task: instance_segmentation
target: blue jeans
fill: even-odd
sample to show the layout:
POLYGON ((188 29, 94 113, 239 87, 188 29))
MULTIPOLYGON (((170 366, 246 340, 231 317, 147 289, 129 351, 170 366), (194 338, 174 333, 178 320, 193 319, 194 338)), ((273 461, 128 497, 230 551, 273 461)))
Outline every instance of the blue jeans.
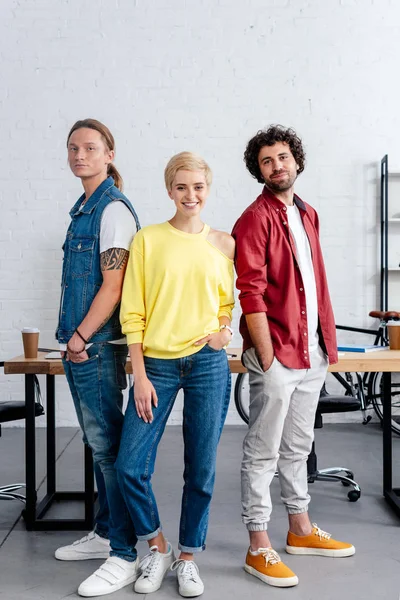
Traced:
POLYGON ((147 376, 155 388, 158 398, 158 407, 153 409, 153 422, 149 425, 137 416, 133 396, 133 387, 130 392, 116 468, 121 489, 130 513, 139 540, 153 539, 162 529, 151 482, 158 446, 179 390, 184 390, 183 427, 184 449, 184 484, 182 500, 179 539, 179 550, 190 553, 205 550, 205 542, 208 525, 209 510, 214 486, 217 448, 229 404, 231 379, 225 350, 215 351, 207 345, 197 353, 187 357, 175 359, 159 359, 144 357, 147 376))
POLYGON ((109 537, 111 546, 111 555, 130 561, 135 561, 137 554, 135 547, 137 540, 129 513, 120 491, 114 466, 118 453, 124 417, 122 412, 123 396, 122 390, 126 388, 125 364, 127 353, 127 345, 115 345, 102 342, 93 344, 88 350, 89 360, 79 363, 63 360, 64 368, 74 402, 79 423, 82 429, 84 442, 88 444, 92 450, 99 496, 100 511, 96 517, 96 531, 103 537, 109 537), (108 523, 105 521, 109 513, 108 523))
POLYGON ((107 539, 109 538, 109 521, 110 517, 109 508, 106 491, 104 477, 98 463, 94 463, 94 470, 96 483, 98 494, 98 509, 95 518, 95 524, 94 531, 101 537, 107 539))

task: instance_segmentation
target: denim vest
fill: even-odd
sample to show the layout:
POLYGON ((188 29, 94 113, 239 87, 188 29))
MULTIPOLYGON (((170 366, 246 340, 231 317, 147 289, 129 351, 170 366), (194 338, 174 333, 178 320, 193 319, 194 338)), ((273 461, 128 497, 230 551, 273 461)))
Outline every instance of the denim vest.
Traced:
MULTIPOLYGON (((93 301, 103 282, 103 278, 100 265, 100 234, 101 220, 104 209, 111 203, 117 200, 124 202, 134 217, 138 231, 140 227, 139 221, 134 209, 129 200, 115 187, 113 177, 108 177, 95 191, 80 210, 80 207, 85 198, 84 193, 70 211, 71 221, 63 247, 64 253, 61 286, 61 297, 58 326, 56 333, 56 337, 59 343, 67 343, 88 312, 93 301)), ((90 338, 90 342, 101 342, 117 340, 122 337, 119 315, 119 304, 110 318, 104 326, 90 338)))

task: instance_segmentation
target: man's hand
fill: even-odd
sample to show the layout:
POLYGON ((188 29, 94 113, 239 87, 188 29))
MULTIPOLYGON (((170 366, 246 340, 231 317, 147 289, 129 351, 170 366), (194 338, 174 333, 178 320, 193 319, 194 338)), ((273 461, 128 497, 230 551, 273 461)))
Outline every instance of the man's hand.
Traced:
POLYGON ((273 351, 271 355, 267 354, 262 357, 259 354, 256 349, 256 354, 258 362, 259 362, 260 366, 264 373, 269 370, 272 364, 274 359, 274 356, 273 351))
POLYGON ((158 402, 157 395, 154 386, 146 376, 141 377, 135 377, 134 384, 134 398, 137 415, 144 420, 145 423, 150 423, 153 421, 152 404, 157 408, 158 402))
POLYGON ((68 342, 66 356, 66 360, 74 363, 78 363, 86 361, 89 357, 86 351, 84 342, 82 340, 75 332, 68 342), (82 351, 78 353, 79 349, 82 351))
POLYGON ((274 352, 266 313, 252 313, 246 315, 246 321, 252 341, 254 345, 257 358, 261 369, 265 372, 271 367, 274 357, 274 352))

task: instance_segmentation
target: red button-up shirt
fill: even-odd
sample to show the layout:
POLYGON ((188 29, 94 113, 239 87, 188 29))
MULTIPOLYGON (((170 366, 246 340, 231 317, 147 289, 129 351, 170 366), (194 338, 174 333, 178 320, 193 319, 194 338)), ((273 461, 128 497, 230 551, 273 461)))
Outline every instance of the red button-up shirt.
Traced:
MULTIPOLYGON (((244 212, 235 224, 232 234, 236 241, 236 252, 235 263, 237 274, 237 287, 240 291, 239 299, 243 313, 240 322, 240 329, 243 339, 243 352, 253 346, 245 318, 246 314, 266 312, 275 355, 282 364, 290 368, 299 369, 309 368, 307 313, 305 292, 302 277, 296 256, 296 246, 289 228, 286 206, 265 187, 262 193, 244 212)), ((317 292, 319 325, 318 329, 320 344, 328 356, 330 365, 338 361, 335 323, 328 288, 323 258, 319 240, 319 227, 318 216, 315 210, 295 195, 293 199, 299 210, 310 245, 317 292)))

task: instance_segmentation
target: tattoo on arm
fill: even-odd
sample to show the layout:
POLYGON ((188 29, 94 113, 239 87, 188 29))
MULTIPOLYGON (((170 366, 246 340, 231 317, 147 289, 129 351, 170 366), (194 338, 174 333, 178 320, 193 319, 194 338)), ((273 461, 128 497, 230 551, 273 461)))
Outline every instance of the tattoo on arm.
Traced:
POLYGON ((110 312, 107 316, 103 321, 92 334, 91 334, 89 339, 95 335, 110 319, 118 305, 119 305, 119 302, 115 304, 110 312))
POLYGON ((129 255, 129 251, 121 248, 111 248, 106 251, 100 254, 101 271, 112 270, 119 270, 123 269, 126 265, 129 255))
MULTIPOLYGON (((100 259, 101 271, 112 270, 120 270, 124 269, 127 263, 129 255, 129 251, 125 249, 121 248, 111 248, 106 251, 100 254, 100 259)), ((119 299, 118 302, 114 305, 109 313, 102 322, 90 336, 89 339, 95 335, 109 320, 113 314, 115 310, 119 304, 119 299)))

